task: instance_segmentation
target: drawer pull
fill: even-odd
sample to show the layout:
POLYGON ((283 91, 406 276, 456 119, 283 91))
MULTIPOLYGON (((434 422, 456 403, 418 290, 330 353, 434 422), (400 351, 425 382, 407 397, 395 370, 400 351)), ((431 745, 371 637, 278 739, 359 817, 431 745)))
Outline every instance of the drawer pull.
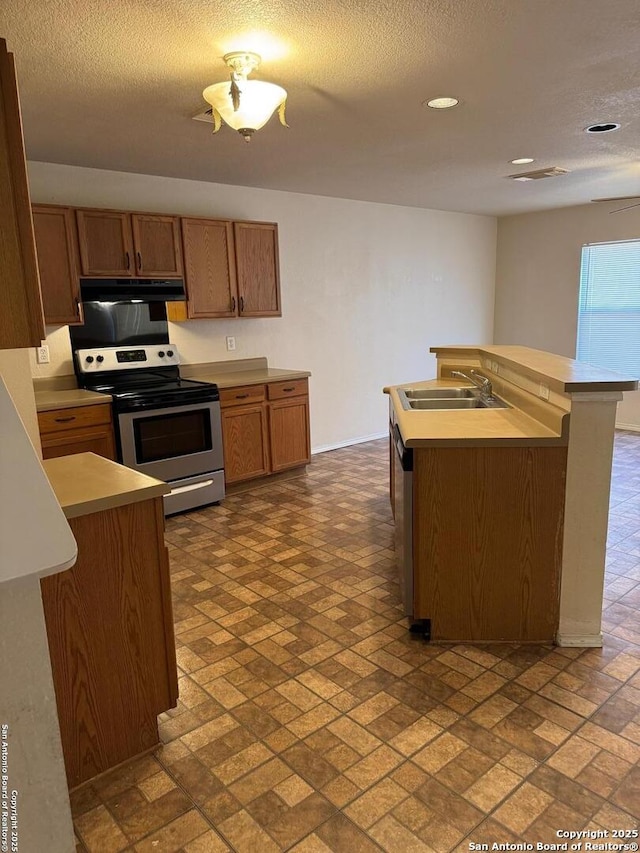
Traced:
POLYGON ((282 389, 284 393, 285 392, 290 392, 295 390, 295 387, 286 387, 282 389))
POLYGON ((236 399, 245 399, 249 397, 249 394, 245 393, 246 394, 240 394, 236 395, 236 399))
POLYGON ((70 422, 75 420, 77 418, 74 416, 69 416, 67 417, 60 417, 53 419, 58 423, 65 423, 70 422))

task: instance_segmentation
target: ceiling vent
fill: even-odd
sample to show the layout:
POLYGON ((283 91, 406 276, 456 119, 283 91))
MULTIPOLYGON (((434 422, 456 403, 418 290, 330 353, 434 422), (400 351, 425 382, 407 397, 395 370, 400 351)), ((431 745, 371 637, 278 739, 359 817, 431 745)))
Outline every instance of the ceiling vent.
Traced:
POLYGON ((209 108, 193 116, 193 120, 211 123, 213 122, 212 112, 214 108, 210 107, 209 108))
POLYGON ((549 167, 543 169, 526 172, 508 176, 511 179, 517 181, 532 181, 547 178, 558 177, 567 174, 569 170, 558 167, 549 167))

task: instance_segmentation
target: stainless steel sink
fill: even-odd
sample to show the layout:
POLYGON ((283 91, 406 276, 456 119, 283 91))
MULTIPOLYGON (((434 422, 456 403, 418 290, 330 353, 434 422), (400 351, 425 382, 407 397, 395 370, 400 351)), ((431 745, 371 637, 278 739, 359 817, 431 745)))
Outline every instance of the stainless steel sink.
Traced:
POLYGON ((445 388, 440 388, 418 389, 402 389, 407 398, 418 400, 436 398, 441 399, 470 398, 478 395, 478 391, 470 388, 459 387, 445 388))
POLYGON ((481 397, 478 392, 468 388, 448 388, 410 389, 397 389, 403 408, 408 411, 413 410, 433 410, 431 411, 478 409, 497 409, 510 408, 509 404, 497 397, 481 397))

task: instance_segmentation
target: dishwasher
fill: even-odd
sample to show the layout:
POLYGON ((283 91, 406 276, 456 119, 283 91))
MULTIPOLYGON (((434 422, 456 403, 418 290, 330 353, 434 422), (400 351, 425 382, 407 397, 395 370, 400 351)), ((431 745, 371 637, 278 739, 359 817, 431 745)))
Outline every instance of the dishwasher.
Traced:
POLYGON ((404 615, 413 620, 414 577, 413 570, 413 450, 405 446, 397 423, 390 423, 392 440, 396 450, 393 456, 394 473, 395 543, 396 560, 400 593, 402 599, 404 615))

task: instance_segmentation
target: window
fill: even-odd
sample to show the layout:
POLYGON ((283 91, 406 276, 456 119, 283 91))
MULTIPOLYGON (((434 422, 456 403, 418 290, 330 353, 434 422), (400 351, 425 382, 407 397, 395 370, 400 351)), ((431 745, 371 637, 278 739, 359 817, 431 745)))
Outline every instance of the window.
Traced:
POLYGON ((607 368, 635 377, 640 375, 640 240, 588 245, 582 249, 578 319, 577 359, 600 367, 607 368))

